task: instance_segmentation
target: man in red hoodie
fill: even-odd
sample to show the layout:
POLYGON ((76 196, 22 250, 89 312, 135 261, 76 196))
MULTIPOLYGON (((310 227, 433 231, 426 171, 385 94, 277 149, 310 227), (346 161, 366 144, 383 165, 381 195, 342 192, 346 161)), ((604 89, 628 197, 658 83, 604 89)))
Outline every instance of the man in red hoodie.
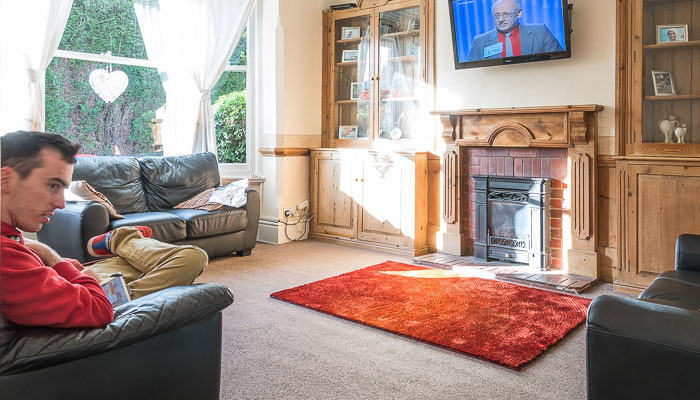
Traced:
POLYGON ((62 258, 51 248, 41 243, 25 239, 20 231, 37 232, 50 218, 56 209, 65 207, 64 190, 70 184, 78 146, 59 135, 36 132, 13 132, 0 138, 1 156, 1 186, 2 200, 0 204, 2 226, 0 248, 0 306, 5 316, 14 323, 25 326, 80 327, 97 327, 106 325, 114 319, 112 306, 96 277, 104 278, 115 272, 123 273, 133 292, 133 297, 138 297, 166 287, 191 283, 207 264, 207 254, 193 246, 176 246, 143 237, 144 230, 133 227, 124 227, 98 237, 103 255, 118 255, 96 264, 88 271, 76 260, 62 258))

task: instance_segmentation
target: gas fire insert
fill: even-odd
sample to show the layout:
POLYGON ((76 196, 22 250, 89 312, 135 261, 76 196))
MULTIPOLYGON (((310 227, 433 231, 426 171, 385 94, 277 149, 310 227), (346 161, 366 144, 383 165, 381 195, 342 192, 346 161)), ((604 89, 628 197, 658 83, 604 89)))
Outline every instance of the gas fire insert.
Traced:
POLYGON ((475 182, 476 204, 476 235, 474 247, 474 258, 481 260, 495 259, 503 261, 527 264, 535 270, 548 270, 551 264, 550 237, 550 179, 473 175, 475 182))

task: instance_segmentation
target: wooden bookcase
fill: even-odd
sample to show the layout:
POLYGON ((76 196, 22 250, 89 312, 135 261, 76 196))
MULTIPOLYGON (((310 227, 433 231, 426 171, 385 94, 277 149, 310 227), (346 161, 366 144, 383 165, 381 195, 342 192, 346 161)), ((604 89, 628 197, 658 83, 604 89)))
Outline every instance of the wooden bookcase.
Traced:
POLYGON ((435 146, 432 130, 427 128, 434 71, 433 61, 434 0, 364 0, 358 8, 337 11, 329 10, 324 14, 323 125, 322 148, 310 150, 311 209, 314 215, 309 236, 319 239, 372 248, 408 255, 427 254, 428 208, 428 160, 436 157, 427 152, 435 146))
POLYGON ((700 90, 700 0, 624 0, 618 2, 617 69, 617 120, 616 167, 619 186, 618 265, 612 273, 616 289, 632 292, 642 290, 661 272, 673 269, 674 241, 680 233, 700 233, 700 220, 694 217, 694 210, 700 207, 700 90), (674 128, 683 125, 687 128, 682 144, 674 134, 668 139, 659 127, 662 120, 676 121, 674 128), (669 73, 673 86, 661 79, 654 80, 655 72, 660 79, 669 73), (676 41, 671 41, 667 30, 675 30, 676 41))

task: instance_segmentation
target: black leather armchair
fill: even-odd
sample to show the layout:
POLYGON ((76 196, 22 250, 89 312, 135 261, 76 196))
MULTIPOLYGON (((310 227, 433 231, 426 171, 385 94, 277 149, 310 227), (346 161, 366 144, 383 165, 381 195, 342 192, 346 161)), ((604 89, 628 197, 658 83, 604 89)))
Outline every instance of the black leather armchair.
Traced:
POLYGON ((233 295, 226 287, 213 284, 198 284, 170 288, 136 299, 115 309, 115 320, 102 329, 71 329, 19 327, 7 321, 0 311, 0 399, 55 399, 219 399, 221 352, 221 311, 233 302, 233 295))
POLYGON ((675 270, 663 272, 637 299, 603 295, 595 299, 589 308, 587 330, 587 370, 588 398, 593 399, 690 399, 700 397, 700 311, 700 236, 684 234, 677 239, 675 270))

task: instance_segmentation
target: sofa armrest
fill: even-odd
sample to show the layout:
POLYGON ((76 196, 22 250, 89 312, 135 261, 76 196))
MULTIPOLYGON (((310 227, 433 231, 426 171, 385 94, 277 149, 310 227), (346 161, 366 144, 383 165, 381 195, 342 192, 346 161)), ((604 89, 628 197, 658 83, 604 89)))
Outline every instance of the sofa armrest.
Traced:
POLYGON ((88 240, 94 236, 107 232, 109 225, 109 216, 105 207, 98 203, 92 202, 67 202, 65 208, 56 210, 49 223, 44 225, 37 235, 38 240, 48 245, 55 250, 63 257, 73 258, 83 262, 95 259, 87 254, 86 245, 88 240))
POLYGON ((260 212, 261 205, 259 193, 255 190, 251 189, 246 189, 247 197, 247 201, 243 208, 246 208, 248 223, 245 230, 245 249, 253 249, 256 243, 259 224, 260 212))
POLYGON ((587 330, 587 367, 589 399, 613 398, 693 398, 700 390, 700 383, 695 376, 700 360, 700 313, 667 305, 652 303, 634 299, 605 295, 601 295, 592 302, 589 308, 587 330))
POLYGON ((214 284, 196 284, 165 289, 131 301, 115 309, 115 320, 103 328, 87 329, 33 328, 16 328, 15 337, 0 356, 0 373, 4 375, 32 370, 91 356, 118 349, 198 321, 222 310, 233 302, 233 295, 227 287, 214 284))
POLYGON ((691 270, 700 271, 700 235, 688 234, 680 234, 676 241, 675 269, 680 270, 691 270))

